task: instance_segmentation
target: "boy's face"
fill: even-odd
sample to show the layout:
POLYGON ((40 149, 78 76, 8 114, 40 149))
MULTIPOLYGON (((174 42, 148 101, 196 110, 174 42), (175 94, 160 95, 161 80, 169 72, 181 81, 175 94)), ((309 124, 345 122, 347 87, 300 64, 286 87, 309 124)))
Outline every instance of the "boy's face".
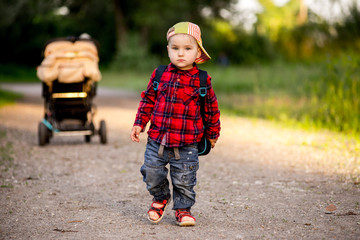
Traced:
POLYGON ((201 56, 201 51, 196 41, 192 36, 185 34, 176 34, 169 39, 167 49, 170 60, 178 69, 183 70, 188 70, 192 68, 194 63, 197 58, 201 56))

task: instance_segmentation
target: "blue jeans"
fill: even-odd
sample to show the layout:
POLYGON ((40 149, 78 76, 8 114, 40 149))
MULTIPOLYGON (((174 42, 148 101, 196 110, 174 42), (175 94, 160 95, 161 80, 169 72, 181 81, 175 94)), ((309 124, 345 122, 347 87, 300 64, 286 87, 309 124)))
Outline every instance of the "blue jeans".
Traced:
POLYGON ((173 209, 189 209, 194 205, 196 193, 193 188, 196 184, 196 173, 199 167, 198 152, 196 145, 190 145, 179 148, 180 159, 176 160, 174 154, 173 148, 164 148, 163 157, 158 156, 158 152, 160 145, 148 137, 148 142, 146 147, 144 164, 142 166, 140 170, 143 176, 143 180, 146 184, 147 189, 154 198, 154 200, 160 201, 165 200, 170 198, 169 182, 167 178, 168 172, 167 164, 170 164, 170 175, 173 187, 173 200, 174 202, 173 209))

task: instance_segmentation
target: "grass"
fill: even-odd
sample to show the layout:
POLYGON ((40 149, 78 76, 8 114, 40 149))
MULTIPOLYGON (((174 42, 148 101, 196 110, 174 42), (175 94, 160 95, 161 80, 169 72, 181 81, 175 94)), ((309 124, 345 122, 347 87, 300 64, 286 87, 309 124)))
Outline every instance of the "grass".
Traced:
POLYGON ((12 104, 18 99, 22 96, 21 95, 16 93, 11 92, 3 90, 0 87, 0 107, 7 105, 12 104))
POLYGON ((146 87, 151 75, 151 72, 144 72, 124 71, 120 72, 112 71, 108 71, 104 70, 106 71, 102 71, 102 79, 103 79, 100 83, 100 85, 114 88, 119 88, 132 90, 139 91, 143 91, 146 87))
MULTIPOLYGON (((214 65, 199 66, 212 76, 212 83, 218 98, 221 111, 226 114, 260 118, 271 120, 284 124, 310 130, 320 129, 324 128, 333 131, 346 133, 356 137, 360 131, 360 120, 354 113, 350 116, 337 116, 336 113, 350 114, 351 111, 342 112, 343 106, 347 106, 347 110, 351 109, 354 94, 345 99, 337 100, 343 92, 333 95, 331 89, 327 90, 328 85, 339 89, 338 85, 328 82, 336 82, 337 78, 329 71, 329 64, 294 64, 279 62, 267 65, 239 66, 224 68, 214 65), (331 102, 329 113, 326 107, 331 102), (333 96, 331 99, 320 96, 333 96), (356 125, 355 129, 351 127, 356 125)), ((143 91, 147 86, 151 73, 125 71, 121 72, 103 71, 103 80, 100 84, 109 87, 130 89, 139 92, 143 91)), ((349 74, 345 64, 342 68, 333 70, 339 75, 338 71, 346 76, 349 74)))
POLYGON ((303 87, 311 81, 319 77, 321 73, 317 66, 294 64, 274 63, 270 65, 261 65, 237 67, 222 68, 220 67, 213 67, 205 68, 213 78, 212 82, 216 91, 221 94, 238 93, 249 93, 261 96, 269 97, 286 95, 297 96, 301 96, 303 93, 303 87))
MULTIPOLYGON (((340 132, 344 130, 356 137, 360 131, 360 119, 357 113, 351 113, 354 105, 351 99, 345 98, 338 102, 337 99, 347 93, 345 85, 338 84, 336 80, 346 78, 352 85, 358 81, 352 81, 353 76, 357 76, 358 72, 349 72, 348 68, 349 62, 353 63, 353 69, 360 69, 360 62, 358 65, 346 55, 345 60, 339 63, 333 60, 328 64, 324 63, 312 64, 295 64, 280 62, 264 65, 222 67, 209 64, 199 65, 212 76, 212 83, 218 97, 222 113, 273 120, 288 125, 300 126, 305 129, 319 129, 323 128, 340 132), (334 89, 344 88, 343 92, 338 90, 333 95, 334 89), (329 84, 333 89, 325 91, 329 84), (353 130, 352 125, 357 125, 357 129, 353 130), (340 111, 344 116, 338 116, 340 111)), ((103 79, 99 84, 103 86, 133 90, 139 92, 146 88, 152 71, 115 70, 101 69, 103 79)), ((23 67, 18 67, 11 65, 2 65, 0 69, 0 82, 38 82, 35 68, 23 67)), ((10 103, 20 96, 9 93, 0 89, 0 106, 10 103)), ((353 98, 354 94, 348 94, 344 97, 353 98)), ((359 104, 360 100, 356 98, 356 104, 359 104)), ((357 91, 357 87, 352 91, 357 91)))
POLYGON ((0 82, 37 82, 39 81, 36 75, 36 68, 34 67, 23 66, 19 66, 11 64, 1 64, 0 67, 0 82))
MULTIPOLYGON (((264 65, 223 68, 215 65, 201 66, 201 68, 207 71, 212 78, 212 83, 219 100, 220 108, 222 112, 228 114, 255 117, 284 122, 288 124, 299 123, 301 119, 300 114, 305 111, 310 97, 309 89, 312 82, 316 82, 321 77, 322 69, 317 66, 294 64, 275 63, 270 65, 264 65)), ((123 72, 103 71, 103 80, 100 85, 111 87, 130 89, 139 92, 143 91, 147 86, 151 73, 125 71, 123 72)), ((306 128, 311 125, 307 123, 302 126, 306 128)))
MULTIPOLYGON (((6 83, 27 82, 37 82, 39 81, 36 76, 36 69, 32 67, 28 67, 20 66, 9 64, 1 64, 0 67, 0 82, 6 83)), ((0 88, 0 107, 2 107, 6 105, 12 104, 18 99, 22 96, 21 95, 13 92, 6 91, 0 88)))
MULTIPOLYGON (((223 68, 215 65, 205 66, 199 66, 204 70, 208 71, 212 78, 212 83, 216 91, 217 95, 240 94, 249 93, 263 96, 264 94, 270 96, 287 95, 289 90, 291 95, 302 95, 302 87, 315 78, 319 77, 321 71, 316 66, 292 65, 288 65, 277 63, 270 65, 246 66, 242 67, 238 66, 223 68)), ((102 70, 103 80, 100 84, 111 87, 124 88, 140 91, 144 90, 150 78, 151 71, 147 72, 121 71, 121 72, 102 70)))
POLYGON ((271 65, 247 67, 242 67, 223 69, 219 68, 209 69, 213 79, 214 88, 218 96, 221 108, 227 113, 231 114, 249 116, 281 121, 287 120, 295 117, 306 106, 308 95, 307 90, 311 82, 317 81, 321 74, 321 69, 317 66, 296 65, 276 63, 271 65))

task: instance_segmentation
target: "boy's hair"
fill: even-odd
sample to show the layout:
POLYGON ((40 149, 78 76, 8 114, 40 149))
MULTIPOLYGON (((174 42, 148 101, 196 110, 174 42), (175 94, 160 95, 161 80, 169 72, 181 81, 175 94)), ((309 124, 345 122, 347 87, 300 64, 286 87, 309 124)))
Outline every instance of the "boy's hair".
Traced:
POLYGON ((167 33, 167 42, 173 35, 178 34, 187 34, 195 38, 201 51, 201 56, 195 60, 195 62, 200 64, 205 62, 211 59, 211 58, 202 45, 201 32, 199 26, 193 23, 189 22, 179 22, 169 29, 167 33))

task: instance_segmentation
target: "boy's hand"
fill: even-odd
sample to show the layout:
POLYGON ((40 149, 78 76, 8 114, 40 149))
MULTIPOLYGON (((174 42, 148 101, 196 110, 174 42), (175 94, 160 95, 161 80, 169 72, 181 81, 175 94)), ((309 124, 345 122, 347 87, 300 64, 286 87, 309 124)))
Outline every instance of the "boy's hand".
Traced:
POLYGON ((142 130, 140 126, 133 126, 130 136, 132 141, 137 142, 139 142, 140 141, 139 136, 141 132, 141 130, 142 130))
POLYGON ((214 148, 217 141, 217 139, 209 139, 210 143, 211 143, 211 147, 214 148))

